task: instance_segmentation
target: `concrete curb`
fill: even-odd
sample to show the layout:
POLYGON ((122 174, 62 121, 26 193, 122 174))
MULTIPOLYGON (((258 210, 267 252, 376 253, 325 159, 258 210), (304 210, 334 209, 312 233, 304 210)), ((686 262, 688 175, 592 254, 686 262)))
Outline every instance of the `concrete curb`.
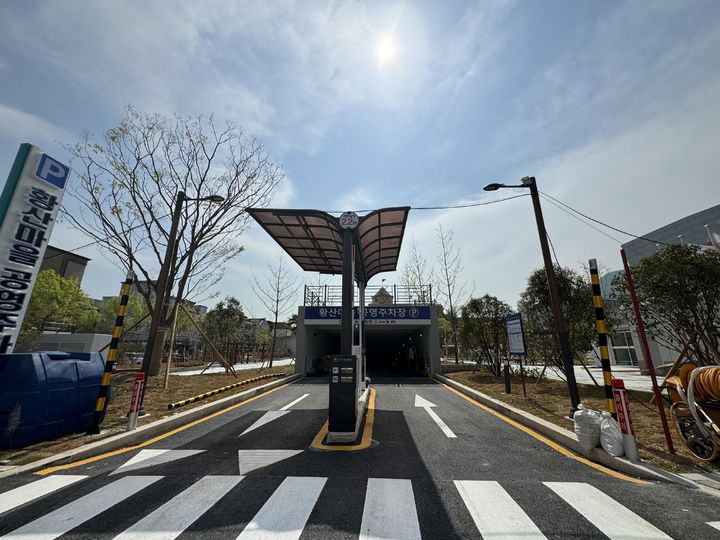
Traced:
POLYGON ((656 481, 661 480, 696 488, 695 484, 673 473, 645 463, 633 463, 626 459, 612 456, 600 448, 596 448, 588 453, 580 444, 575 433, 529 413, 516 408, 444 376, 435 374, 432 377, 471 398, 519 423, 531 428, 546 437, 564 446, 581 456, 621 472, 644 479, 656 481))
POLYGON ((197 407, 174 414, 169 417, 160 419, 140 427, 134 431, 121 433, 31 463, 0 471, 0 478, 6 477, 44 467, 69 463, 126 447, 139 444, 148 439, 162 434, 204 417, 228 407, 245 401, 260 394, 304 377, 302 373, 298 373, 197 407))

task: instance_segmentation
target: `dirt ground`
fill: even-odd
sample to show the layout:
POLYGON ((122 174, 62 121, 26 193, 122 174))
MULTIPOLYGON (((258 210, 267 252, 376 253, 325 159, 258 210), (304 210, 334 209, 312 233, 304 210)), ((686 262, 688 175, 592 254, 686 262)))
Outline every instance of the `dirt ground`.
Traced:
MULTIPOLYGON (((290 375, 294 370, 294 366, 280 366, 269 369, 237 370, 237 379, 231 374, 210 374, 183 376, 171 375, 168 390, 164 389, 164 376, 150 377, 144 401, 144 407, 150 415, 147 419, 139 419, 140 425, 227 397, 270 382, 283 375, 290 375), (225 386, 263 375, 274 375, 266 378, 248 383, 174 410, 168 410, 168 404, 186 399, 225 386)), ((112 379, 112 394, 105 419, 102 424, 102 433, 98 435, 72 434, 49 441, 45 441, 20 449, 0 449, 0 466, 14 466, 32 462, 98 440, 125 430, 127 425, 119 418, 127 414, 130 404, 134 379, 134 372, 115 373, 112 379)))
MULTIPOLYGON (((563 417, 568 414, 570 405, 566 386, 564 382, 544 379, 537 384, 535 379, 526 379, 527 399, 523 395, 520 375, 511 377, 511 395, 504 394, 504 381, 502 377, 495 377, 487 372, 464 371, 446 374, 450 378, 500 400, 540 417, 566 429, 573 430, 573 422, 563 417)), ((666 443, 657 407, 648 405, 653 394, 631 390, 630 407, 632 420, 635 430, 640 459, 674 472, 688 472, 700 469, 710 471, 720 471, 720 463, 709 464, 700 461, 692 456, 670 423, 670 430, 676 454, 671 456, 667 451, 666 443)), ((606 404, 603 387, 584 385, 578 385, 581 401, 585 407, 597 410, 605 410, 606 404)), ((669 412, 666 406, 666 416, 670 422, 669 412)))

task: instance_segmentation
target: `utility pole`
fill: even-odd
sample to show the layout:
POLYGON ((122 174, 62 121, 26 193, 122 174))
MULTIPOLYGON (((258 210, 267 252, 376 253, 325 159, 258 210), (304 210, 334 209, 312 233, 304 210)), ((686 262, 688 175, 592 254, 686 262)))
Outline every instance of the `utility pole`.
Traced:
POLYGON ((529 187, 535 215, 550 295, 552 309, 556 325, 556 329, 559 341, 562 362, 565 370, 566 380, 571 401, 570 418, 576 413, 580 400, 574 370, 574 363, 566 324, 561 307, 557 279, 551 257, 547 238, 547 234, 542 213, 535 177, 523 177, 522 184, 529 187))

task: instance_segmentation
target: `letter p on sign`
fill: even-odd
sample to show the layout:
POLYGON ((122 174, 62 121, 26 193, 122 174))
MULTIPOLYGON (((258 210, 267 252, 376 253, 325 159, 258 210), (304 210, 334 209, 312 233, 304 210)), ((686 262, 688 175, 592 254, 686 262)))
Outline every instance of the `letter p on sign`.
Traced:
POLYGON ((62 189, 63 189, 70 169, 66 166, 58 162, 46 154, 42 154, 36 173, 36 176, 62 189))

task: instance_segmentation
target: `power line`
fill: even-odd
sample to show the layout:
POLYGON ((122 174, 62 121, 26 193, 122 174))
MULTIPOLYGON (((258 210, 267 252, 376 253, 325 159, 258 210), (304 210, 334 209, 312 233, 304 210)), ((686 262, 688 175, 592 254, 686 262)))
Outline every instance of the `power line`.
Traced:
MULTIPOLYGON (((462 204, 430 206, 411 206, 410 210, 432 210, 453 209, 457 209, 489 205, 523 197, 529 196, 529 193, 525 193, 489 201, 478 201, 462 204)), ((362 213, 374 211, 374 209, 360 209, 350 211, 357 213, 362 213)), ((346 211, 334 210, 326 210, 324 211, 330 214, 341 214, 346 211)))
POLYGON ((585 218, 615 231, 637 239, 641 239, 650 242, 667 246, 672 245, 667 243, 642 236, 636 235, 610 225, 599 220, 591 217, 575 209, 553 197, 543 192, 540 192, 543 196, 552 200, 575 213, 585 218))
POLYGON ((620 244, 622 243, 621 241, 607 233, 601 229, 586 221, 585 220, 556 203, 548 197, 543 194, 541 194, 546 201, 560 210, 577 220, 607 237, 616 242, 620 244))

